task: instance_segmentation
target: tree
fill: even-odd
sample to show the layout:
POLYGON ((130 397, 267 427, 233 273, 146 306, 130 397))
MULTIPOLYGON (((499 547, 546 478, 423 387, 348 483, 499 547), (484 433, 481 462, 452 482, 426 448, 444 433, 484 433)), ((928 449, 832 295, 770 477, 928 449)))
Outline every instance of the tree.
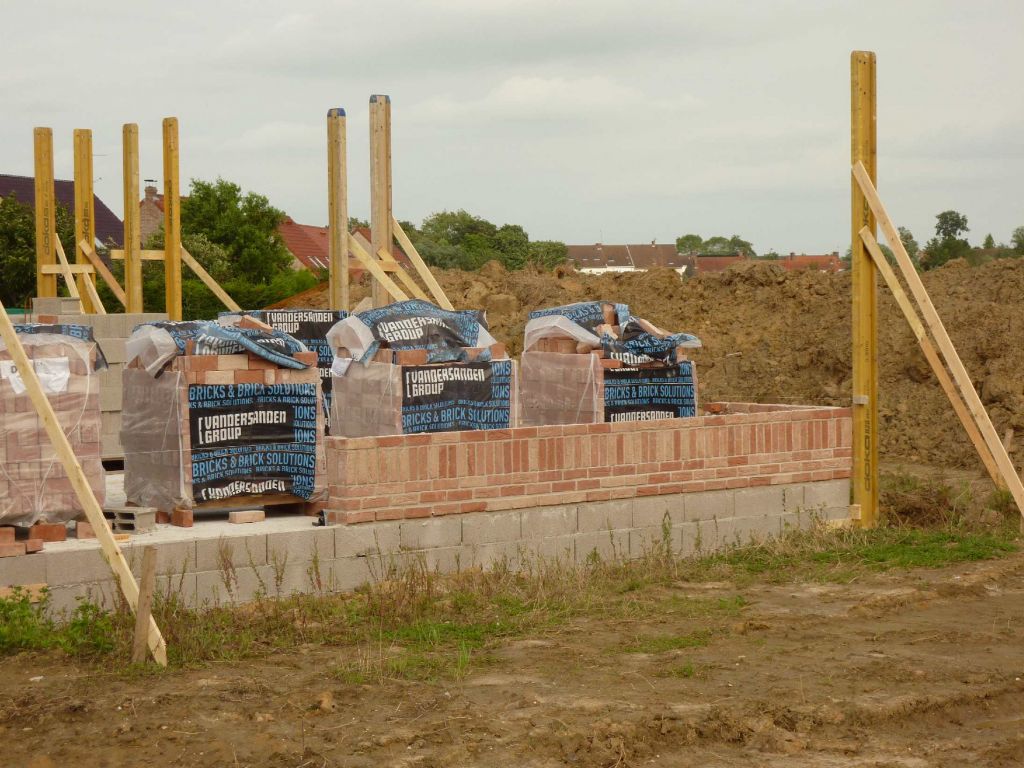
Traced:
POLYGON ((751 243, 741 238, 737 235, 733 235, 729 240, 730 247, 733 253, 740 253, 746 256, 753 258, 757 256, 751 243))
MULTIPOLYGON (((11 195, 0 199, 0 298, 4 305, 11 308, 27 306, 30 298, 36 294, 36 267, 34 210, 11 195)), ((69 257, 73 259, 74 223, 71 214, 62 205, 57 205, 55 211, 57 234, 69 257)), ((58 292, 66 296, 66 288, 62 278, 58 277, 58 292)))
POLYGON ((935 227, 936 235, 940 240, 952 240, 959 239, 961 234, 969 231, 967 217, 953 210, 949 210, 936 215, 937 222, 935 227))
POLYGON ((926 245, 927 258, 924 262, 925 268, 930 269, 938 267, 953 259, 964 258, 970 253, 971 247, 966 239, 959 236, 963 233, 969 231, 967 217, 953 210, 948 210, 936 216, 937 221, 935 229, 936 237, 932 238, 926 245))
POLYGON ((497 229, 494 239, 494 247, 501 255, 501 260, 508 269, 522 269, 530 259, 531 253, 529 236, 521 225, 506 224, 497 229))
POLYGON ((183 235, 202 234, 211 242, 222 247, 230 260, 234 274, 243 275, 251 282, 267 284, 283 270, 289 268, 291 257, 276 229, 285 218, 283 212, 271 206, 265 196, 250 192, 244 195, 238 185, 219 178, 213 183, 192 179, 188 198, 181 200, 181 223, 183 235))
POLYGON ((677 237, 676 242, 678 253, 696 253, 702 251, 703 241, 700 235, 694 234, 689 234, 677 237))
POLYGON ((529 242, 529 261, 542 268, 549 269, 561 264, 566 260, 568 252, 567 246, 562 241, 542 240, 529 242))
POLYGON ((1024 226, 1021 226, 1014 229, 1011 238, 1012 246, 1016 254, 1024 254, 1024 226))
POLYGON ((984 239, 982 247, 985 249, 994 249, 996 246, 994 239, 990 232, 984 239))
POLYGON ((714 236, 703 241, 702 252, 708 254, 724 255, 735 253, 730 239, 720 236, 714 236))
POLYGON ((915 266, 919 266, 919 258, 920 250, 919 245, 910 230, 901 226, 898 230, 899 237, 912 262, 915 266))

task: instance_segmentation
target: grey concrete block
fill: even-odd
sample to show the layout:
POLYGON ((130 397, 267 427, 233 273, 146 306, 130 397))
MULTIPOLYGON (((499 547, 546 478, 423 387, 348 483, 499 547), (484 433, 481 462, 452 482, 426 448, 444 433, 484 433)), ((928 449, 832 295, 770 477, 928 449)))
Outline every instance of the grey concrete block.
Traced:
POLYGON ((353 525, 341 525, 333 527, 335 540, 335 556, 339 559, 378 553, 388 554, 399 551, 400 545, 400 523, 396 521, 379 522, 353 525))
POLYGON ((520 570, 524 549, 521 543, 517 541, 506 541, 478 544, 472 545, 464 548, 468 554, 468 558, 462 562, 462 567, 478 567, 484 570, 492 570, 496 567, 506 567, 512 570, 520 570))
POLYGON ((537 569, 544 563, 549 564, 575 564, 575 542, 576 534, 540 539, 524 540, 520 555, 521 569, 537 569))
POLYGON ((118 604, 119 589, 116 583, 110 580, 95 582, 88 582, 58 586, 51 586, 49 590, 49 599, 47 608, 50 615, 55 618, 69 617, 82 602, 88 602, 96 604, 106 610, 114 610, 118 604))
POLYGON ((451 516, 404 521, 400 522, 400 548, 407 550, 415 550, 457 546, 462 542, 462 523, 460 515, 451 516))
POLYGON ((733 536, 739 545, 747 545, 764 543, 771 539, 777 539, 783 532, 783 515, 769 515, 760 517, 738 517, 733 519, 733 536))
POLYGON ((595 555, 604 561, 614 561, 627 559, 629 555, 629 534, 628 530, 610 530, 580 533, 575 536, 575 559, 577 563, 583 563, 595 555))
POLYGON ((721 549, 737 545, 737 541, 735 537, 734 522, 732 518, 702 520, 695 523, 697 529, 693 539, 695 552, 699 554, 706 554, 721 549))
POLYGON ((405 551, 399 553, 396 557, 400 573, 409 570, 425 570, 432 573, 456 573, 460 571, 464 562, 468 563, 470 559, 470 554, 468 549, 461 546, 451 546, 405 551))
POLYGON ((545 539, 573 534, 577 532, 578 516, 578 510, 577 505, 567 505, 526 509, 522 510, 520 515, 522 536, 524 540, 535 539, 545 539))
POLYGON ((284 566, 310 562, 316 557, 321 560, 335 559, 334 532, 332 528, 315 528, 311 526, 306 530, 270 533, 267 537, 267 562, 271 567, 276 564, 284 566))
POLYGON ((638 497, 633 500, 633 527, 639 528, 651 526, 661 526, 667 514, 670 526, 685 522, 684 504, 685 496, 681 494, 673 494, 671 495, 638 497))
MULTIPOLYGON (((197 571, 196 562, 196 543, 192 541, 164 542, 155 545, 157 553, 156 570, 157 575, 167 575, 193 572, 197 571)), ((144 549, 148 545, 144 538, 137 537, 130 544, 122 547, 122 552, 136 578, 141 578, 141 567, 144 549)))
POLYGON ((684 499, 684 516, 686 522, 691 522, 721 518, 732 518, 735 513, 735 490, 718 490, 695 493, 685 494, 684 499))
POLYGON ((216 571, 229 566, 236 568, 251 566, 260 566, 268 564, 267 535, 257 534, 252 536, 236 537, 224 537, 201 539, 195 540, 194 571, 216 571))
POLYGON ((67 551, 49 552, 45 550, 41 553, 30 556, 32 558, 46 558, 46 577, 44 581, 52 587, 79 583, 98 582, 111 578, 111 570, 101 553, 100 546, 67 551))
POLYGON ((734 493, 735 503, 735 517, 758 517, 767 515, 774 516, 782 514, 784 510, 783 490, 782 486, 763 486, 759 487, 737 489, 734 493))
POLYGON ((368 557, 344 557, 329 561, 325 565, 326 583, 330 584, 333 591, 352 591, 364 585, 374 581, 374 575, 369 566, 368 557))
POLYGON ((637 559, 656 552, 664 554, 666 542, 673 555, 678 549, 678 536, 674 535, 671 526, 668 530, 667 542, 664 529, 660 526, 646 526, 630 529, 628 533, 629 548, 628 552, 630 559, 637 559))
POLYGON ((197 601, 199 605, 239 604, 253 601, 258 596, 272 596, 276 594, 276 582, 275 569, 268 565, 254 567, 244 567, 231 571, 203 571, 196 574, 196 587, 197 601))
POLYGON ((804 489, 804 508, 813 509, 819 507, 848 507, 850 503, 850 479, 840 479, 838 480, 814 482, 805 484, 804 489))
POLYGON ((673 539, 677 544, 677 555, 681 557, 689 557, 694 555, 697 551, 697 536, 700 524, 695 522, 689 522, 673 527, 672 531, 673 535, 673 539))
POLYGON ((578 531, 582 533, 612 530, 625 530, 633 527, 633 499, 628 499, 611 501, 583 503, 578 506, 578 531))
POLYGON ((117 386, 100 383, 100 410, 105 412, 116 411, 121 411, 123 403, 123 390, 119 383, 117 386))
POLYGON ((0 558, 0 586, 6 586, 47 583, 47 552, 43 552, 20 556, 0 558))
POLYGON ((98 340, 100 348, 108 364, 121 364, 125 362, 126 354, 126 338, 105 338, 98 340))
POLYGON ((63 313, 63 300, 59 297, 54 298, 48 297, 33 297, 31 300, 31 310, 33 314, 59 315, 63 313))
POLYGON ((469 514, 462 517, 462 544, 472 545, 500 542, 518 541, 522 538, 521 523, 521 517, 517 509, 490 513, 479 513, 469 514))
POLYGON ((168 599, 172 596, 186 606, 191 607, 199 607, 197 588, 197 576, 195 572, 157 576, 155 584, 155 594, 164 599, 168 599))
POLYGON ((781 485, 783 493, 783 510, 787 513, 794 513, 805 507, 805 487, 803 484, 781 485))
POLYGON ((126 316, 122 313, 113 313, 115 314, 99 315, 93 316, 93 330, 95 338, 99 339, 116 338, 123 338, 128 335, 126 325, 126 316))

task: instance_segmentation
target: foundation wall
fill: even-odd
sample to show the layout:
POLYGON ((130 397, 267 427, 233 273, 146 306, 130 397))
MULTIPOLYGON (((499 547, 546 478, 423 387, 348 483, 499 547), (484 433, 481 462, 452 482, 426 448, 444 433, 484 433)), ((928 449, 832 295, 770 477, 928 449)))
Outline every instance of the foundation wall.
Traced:
POLYGON ((349 524, 617 500, 848 479, 851 471, 852 424, 849 408, 738 404, 711 404, 712 415, 670 420, 564 425, 421 435, 328 439, 329 521, 349 524))

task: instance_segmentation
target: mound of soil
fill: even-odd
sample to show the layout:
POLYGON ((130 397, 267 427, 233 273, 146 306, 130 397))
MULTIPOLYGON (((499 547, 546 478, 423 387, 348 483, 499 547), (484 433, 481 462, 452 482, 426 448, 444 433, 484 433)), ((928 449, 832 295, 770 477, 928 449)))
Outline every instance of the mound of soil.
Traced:
MULTIPOLYGON (((477 272, 437 270, 438 279, 457 308, 485 308, 493 335, 518 354, 529 310, 582 300, 603 299, 628 303, 633 312, 669 330, 695 332, 705 345, 697 354, 702 399, 839 405, 851 402, 850 275, 809 272, 790 273, 768 262, 743 262, 722 273, 683 279, 669 269, 627 274, 584 275, 564 266, 550 272, 531 270, 508 272, 494 261, 477 272)), ((1024 438, 1024 260, 999 260, 973 268, 960 259, 923 275, 924 282, 1000 434, 1011 427, 1024 438)), ((972 468, 978 464, 975 454, 902 316, 884 285, 880 287, 880 385, 881 451, 886 459, 972 468)), ((292 297, 278 306, 319 308, 327 305, 326 285, 292 297)), ((352 290, 356 301, 368 292, 367 281, 352 290)), ((1016 446, 1013 457, 1018 467, 1024 460, 1024 450, 1016 446)))

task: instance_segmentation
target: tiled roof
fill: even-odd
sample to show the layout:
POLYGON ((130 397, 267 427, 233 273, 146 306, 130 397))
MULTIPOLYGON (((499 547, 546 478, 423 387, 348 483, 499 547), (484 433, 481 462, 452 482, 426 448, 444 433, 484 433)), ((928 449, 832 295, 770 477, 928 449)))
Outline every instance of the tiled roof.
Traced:
MULTIPOLYGON (((329 227, 299 224, 289 217, 277 228, 286 246, 296 259, 311 271, 329 270, 329 227)), ((391 249, 394 258, 405 267, 411 267, 411 262, 396 244, 391 249)), ((352 231, 362 235, 367 241, 371 240, 371 231, 363 226, 352 231)), ((355 259, 350 259, 350 272, 362 271, 361 264, 355 259)))
MULTIPOLYGON (((94 195, 94 212, 96 237, 102 244, 110 243, 121 248, 123 237, 123 223, 105 204, 101 199, 94 195)), ((34 177, 0 174, 0 197, 15 195, 18 201, 34 208, 35 200, 34 177)), ((62 205, 73 215, 75 207, 74 182, 69 180, 55 180, 54 184, 55 196, 58 204, 62 205)), ((69 250, 73 244, 64 243, 65 250, 69 250)))

